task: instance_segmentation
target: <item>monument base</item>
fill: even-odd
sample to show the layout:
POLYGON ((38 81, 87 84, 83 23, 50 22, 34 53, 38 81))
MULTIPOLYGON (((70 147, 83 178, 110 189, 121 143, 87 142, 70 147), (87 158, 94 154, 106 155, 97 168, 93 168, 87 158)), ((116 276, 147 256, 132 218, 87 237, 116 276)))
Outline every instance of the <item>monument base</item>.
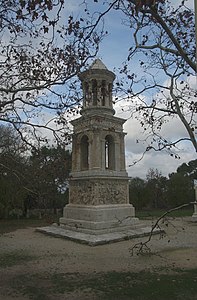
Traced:
MULTIPOLYGON (((93 246, 125 240, 149 235, 152 231, 152 227, 148 227, 141 224, 138 218, 135 217, 135 210, 133 206, 129 204, 113 205, 86 206, 69 204, 64 209, 64 217, 60 218, 60 225, 54 225, 41 228, 37 228, 37 231, 48 234, 53 236, 60 237, 93 246)), ((154 230, 154 234, 160 233, 161 231, 159 228, 154 230)))
POLYGON ((192 222, 197 222, 197 213, 194 213, 192 216, 192 222))
MULTIPOLYGON (((126 230, 125 228, 124 230, 117 232, 106 233, 100 234, 90 234, 76 231, 68 230, 61 226, 56 225, 52 225, 52 226, 43 227, 41 228, 37 228, 36 231, 50 235, 56 237, 58 237, 74 241, 80 243, 86 244, 90 246, 94 246, 106 244, 110 243, 119 242, 125 240, 129 240, 129 239, 142 237, 150 235, 152 229, 149 225, 149 227, 145 227, 141 226, 131 228, 126 230)), ((162 232, 161 229, 157 228, 159 229, 154 229, 153 234, 157 234, 162 232)))
POLYGON ((82 205, 78 205, 68 204, 64 209, 63 216, 60 220, 60 225, 65 229, 94 235, 121 231, 135 225, 136 227, 139 222, 138 218, 135 218, 135 211, 134 207, 130 204, 105 205, 90 206, 82 205))

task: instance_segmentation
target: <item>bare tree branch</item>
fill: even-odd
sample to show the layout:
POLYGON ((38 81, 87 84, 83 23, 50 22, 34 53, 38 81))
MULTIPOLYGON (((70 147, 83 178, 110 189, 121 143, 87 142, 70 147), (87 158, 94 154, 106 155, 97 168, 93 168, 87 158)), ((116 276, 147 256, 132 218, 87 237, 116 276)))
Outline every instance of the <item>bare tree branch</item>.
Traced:
MULTIPOLYGON (((176 207, 168 210, 159 217, 156 221, 152 227, 152 228, 147 240, 146 241, 137 243, 133 245, 133 246, 129 248, 129 250, 132 256, 136 253, 134 252, 137 251, 137 255, 143 254, 149 252, 151 252, 151 248, 148 245, 150 242, 154 234, 154 230, 157 229, 161 229, 160 225, 159 223, 168 215, 172 212, 176 211, 189 206, 192 205, 197 204, 197 202, 188 202, 190 203, 183 204, 176 207)), ((163 232, 164 231, 160 232, 163 233, 163 232)))

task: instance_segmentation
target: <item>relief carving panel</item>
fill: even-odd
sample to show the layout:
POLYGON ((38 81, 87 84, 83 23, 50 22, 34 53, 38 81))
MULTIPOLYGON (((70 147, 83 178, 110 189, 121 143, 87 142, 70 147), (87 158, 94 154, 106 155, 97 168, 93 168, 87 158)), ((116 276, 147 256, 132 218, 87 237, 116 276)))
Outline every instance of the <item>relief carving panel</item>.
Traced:
POLYGON ((96 117, 91 119, 89 118, 88 118, 81 120, 80 121, 78 124, 75 124, 75 132, 79 132, 83 131, 87 129, 92 129, 92 127, 96 127, 100 129, 109 128, 109 129, 112 128, 115 130, 122 131, 122 123, 117 122, 114 119, 110 120, 103 118, 96 117))
POLYGON ((120 204, 124 204, 128 203, 128 182, 125 180, 98 180, 97 181, 93 180, 86 181, 80 180, 70 181, 70 195, 69 202, 73 204, 87 205, 120 204))

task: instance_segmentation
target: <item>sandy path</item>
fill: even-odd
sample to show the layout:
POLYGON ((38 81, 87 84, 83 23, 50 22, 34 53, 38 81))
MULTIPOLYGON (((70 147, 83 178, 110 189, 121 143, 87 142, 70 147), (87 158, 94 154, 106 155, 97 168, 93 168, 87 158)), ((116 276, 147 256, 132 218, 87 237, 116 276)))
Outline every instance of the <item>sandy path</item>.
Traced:
MULTIPOLYGON (((141 270, 152 271, 162 268, 167 267, 168 271, 174 268, 197 268, 197 224, 189 222, 188 218, 172 220, 172 224, 167 226, 163 225, 167 232, 167 236, 161 239, 159 235, 153 237, 151 241, 150 246, 152 251, 152 255, 134 256, 130 256, 129 248, 137 242, 148 238, 130 240, 111 244, 93 247, 86 245, 77 243, 59 238, 56 238, 36 232, 34 228, 20 229, 10 233, 4 234, 0 236, 0 255, 3 255, 16 252, 22 254, 32 256, 33 259, 22 263, 4 268, 0 268, 0 286, 3 294, 3 288, 14 275, 24 274, 53 273, 89 273, 115 271, 125 271, 136 272, 141 270)), ((5 296, 6 291, 4 289, 4 296, 1 298, 1 290, 0 293, 0 299, 12 299, 14 298, 5 296)))
POLYGON ((130 240, 101 246, 93 247, 58 238, 52 237, 36 232, 34 228, 21 229, 4 235, 0 237, 0 253, 19 251, 35 256, 38 259, 32 263, 35 268, 47 270, 56 269, 61 271, 66 269, 75 272, 85 272, 103 271, 105 272, 113 270, 121 271, 122 270, 140 270, 146 268, 150 269, 156 265, 170 264, 173 263, 180 267, 197 267, 197 224, 188 222, 188 219, 178 219, 170 221, 173 225, 163 226, 168 235, 161 239, 159 235, 153 237, 150 246, 153 253, 158 253, 155 255, 147 256, 137 256, 131 257, 128 249, 138 241, 146 240, 148 238, 130 240), (192 256, 187 255, 188 251, 191 252, 192 256), (146 265, 143 264, 146 260, 146 265))

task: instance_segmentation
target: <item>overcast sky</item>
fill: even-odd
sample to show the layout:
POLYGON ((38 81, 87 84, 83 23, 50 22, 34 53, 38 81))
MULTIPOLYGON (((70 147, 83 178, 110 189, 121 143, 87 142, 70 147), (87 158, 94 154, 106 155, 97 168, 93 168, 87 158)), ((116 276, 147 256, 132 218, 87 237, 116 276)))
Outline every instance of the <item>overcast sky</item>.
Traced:
MULTIPOLYGON (((132 118, 128 119, 128 114, 122 113, 118 103, 115 107, 118 116, 127 119, 124 128, 124 130, 127 134, 125 138, 126 148, 126 163, 129 176, 133 177, 138 176, 142 178, 145 177, 149 168, 157 168, 165 176, 172 172, 176 171, 177 167, 184 162, 188 162, 191 160, 196 159, 196 154, 191 144, 180 144, 177 152, 181 159, 175 159, 165 152, 153 152, 151 151, 145 154, 144 158, 138 163, 133 166, 129 167, 128 166, 133 164, 134 161, 140 159, 146 146, 140 143, 136 143, 136 140, 143 139, 142 129, 137 121, 132 118)), ((106 30, 109 32, 108 36, 104 39, 100 46, 100 50, 98 56, 104 63, 108 69, 113 71, 114 67, 118 68, 127 55, 127 51, 130 46, 130 40, 132 39, 132 35, 130 29, 121 24, 121 21, 116 13, 110 13, 105 21, 106 30)), ((163 129, 163 134, 172 138, 184 135, 184 129, 181 123, 177 119, 173 119, 173 121, 166 125, 163 129)), ((83 1, 77 0, 67 0, 67 9, 69 13, 73 12, 75 15, 80 14, 81 7, 78 5, 83 1)), ((193 8, 194 0, 188 0, 187 5, 193 8)), ((89 0, 88 3, 92 3, 93 9, 97 7, 93 0, 89 0)), ((133 69, 137 68, 133 60, 133 69)), ((176 1, 172 1, 177 4, 180 1, 176 1)))

